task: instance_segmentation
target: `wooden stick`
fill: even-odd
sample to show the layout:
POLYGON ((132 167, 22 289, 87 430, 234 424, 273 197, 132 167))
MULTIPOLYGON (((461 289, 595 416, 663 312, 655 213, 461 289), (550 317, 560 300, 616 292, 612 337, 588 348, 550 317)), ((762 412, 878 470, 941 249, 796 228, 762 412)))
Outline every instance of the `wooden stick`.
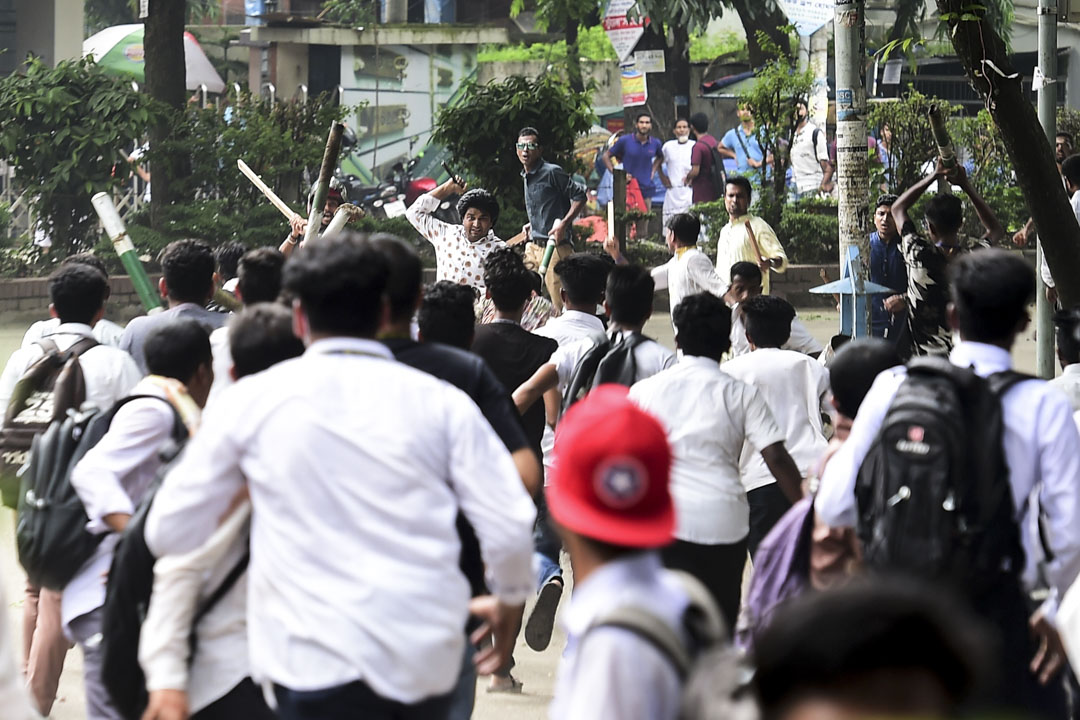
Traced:
POLYGON ((319 177, 311 201, 311 207, 309 211, 308 225, 305 231, 304 242, 310 241, 319 235, 321 229, 321 218, 323 214, 325 201, 328 194, 334 169, 337 165, 344 128, 343 124, 333 120, 322 160, 319 177))
POLYGON ((238 159, 237 164, 239 169, 270 201, 290 221, 296 217, 300 217, 300 215, 294 211, 269 188, 261 179, 242 159, 238 159))
POLYGON ((765 258, 763 257, 755 235, 752 229, 750 221, 746 221, 745 226, 747 233, 759 262, 759 266, 765 262, 765 258))

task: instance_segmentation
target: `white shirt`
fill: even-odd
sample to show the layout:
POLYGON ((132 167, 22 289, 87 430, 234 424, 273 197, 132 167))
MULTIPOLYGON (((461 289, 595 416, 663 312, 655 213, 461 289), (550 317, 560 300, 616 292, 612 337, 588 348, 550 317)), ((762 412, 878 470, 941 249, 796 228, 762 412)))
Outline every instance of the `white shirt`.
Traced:
MULTIPOLYGON (((107 409, 130 391, 141 378, 142 374, 129 354, 114 347, 101 344, 84 352, 78 359, 84 378, 86 393, 86 402, 100 409, 107 409)), ((13 352, 0 377, 0 408, 6 409, 18 380, 32 364, 43 356, 44 352, 40 345, 33 343, 13 352)), ((81 339, 94 336, 90 326, 79 323, 67 323, 46 331, 41 337, 46 337, 54 342, 61 351, 66 350, 81 339)))
MULTIPOLYGON (((549 362, 555 363, 558 370, 559 362, 566 364, 571 362, 575 363, 595 344, 604 340, 605 334, 604 324, 597 316, 576 310, 566 310, 560 315, 550 319, 545 325, 533 331, 536 335, 556 339, 560 349, 565 346, 573 345, 584 339, 589 339, 588 344, 582 344, 573 350, 573 354, 568 350, 566 357, 553 355, 549 362)), ((544 466, 549 469, 554 463, 553 449, 554 443, 554 432, 550 426, 545 424, 541 445, 544 466)), ((565 378, 560 374, 559 395, 565 392, 569 376, 565 378)), ((548 477, 545 473, 545 484, 548 477)))
MULTIPOLYGON (((823 431, 821 414, 828 411, 829 379, 827 370, 815 360, 798 352, 772 348, 761 348, 748 354, 729 360, 721 365, 721 370, 759 390, 785 436, 784 444, 803 477, 808 476, 815 468, 827 446, 823 431)), ((745 444, 740 460, 740 472, 743 485, 748 492, 776 481, 761 456, 754 448, 745 444)))
POLYGON ((793 179, 799 193, 807 193, 817 190, 820 186, 824 176, 821 161, 828 162, 829 158, 826 133, 816 127, 813 123, 807 122, 801 129, 796 131, 792 142, 790 156, 793 179), (814 138, 815 131, 817 135, 817 142, 815 147, 814 138))
POLYGON ((654 268, 651 272, 657 290, 667 289, 669 293, 669 306, 672 313, 686 296, 703 292, 709 292, 719 297, 727 293, 729 285, 720 277, 706 254, 695 248, 677 248, 675 255, 665 264, 654 268))
POLYGON ((1047 382, 1050 386, 1062 392, 1068 399, 1071 406, 1074 411, 1080 411, 1080 363, 1074 363, 1063 368, 1061 376, 1047 382))
POLYGON ((247 572, 243 573, 235 583, 205 615, 196 626, 197 650, 189 668, 189 636, 196 612, 221 585, 241 560, 249 545, 251 506, 246 501, 230 515, 202 546, 188 554, 163 557, 155 563, 153 587, 150 603, 140 634, 139 661, 145 675, 147 690, 173 689, 187 691, 190 712, 195 713, 224 696, 250 674, 247 635, 247 572))
POLYGON ((603 718, 617 718, 621 720, 675 720, 679 715, 682 685, 672 662, 647 640, 629 630, 605 626, 586 632, 597 619, 616 608, 629 605, 642 607, 659 617, 685 636, 683 617, 690 601, 677 581, 665 573, 656 552, 650 551, 624 557, 599 566, 582 582, 576 585, 562 620, 567 633, 567 644, 559 667, 550 714, 551 720, 597 720, 603 718))
MULTIPOLYGON (((62 620, 65 627, 73 620, 102 606, 105 599, 107 575, 119 535, 111 530, 102 518, 112 513, 133 514, 139 501, 154 479, 162 463, 157 452, 172 435, 177 416, 167 401, 146 398, 131 401, 118 410, 107 432, 73 469, 70 476, 71 483, 85 507, 88 519, 87 530, 93 533, 108 533, 93 556, 84 564, 64 589, 62 599, 62 620)), ((140 382, 131 392, 164 397, 163 392, 150 382, 140 382)))
MULTIPOLYGON (((1040 274, 1045 284, 1049 287, 1056 287, 1055 282, 1050 272, 1044 252, 1041 256, 1040 274)), ((1080 221, 1080 192, 1075 192, 1070 198, 1070 205, 1079 223, 1080 221)))
POLYGON ((409 704, 451 690, 458 677, 470 589, 459 568, 460 543, 455 524, 459 506, 477 533, 493 593, 508 603, 520 603, 533 593, 531 533, 536 511, 505 448, 473 402, 456 387, 395 361, 386 346, 372 340, 333 338, 315 342, 301 355, 231 385, 205 414, 200 430, 160 489, 146 521, 147 546, 158 556, 189 552, 207 540, 235 493, 247 484, 253 508, 248 621, 252 677, 302 691, 331 687, 362 679, 381 697, 409 704))
POLYGON ((233 383, 231 371, 233 364, 229 339, 229 325, 211 331, 209 336, 212 354, 212 365, 214 373, 214 378, 210 393, 208 397, 207 404, 216 399, 224 389, 233 383))
MULTIPOLYGON (((816 355, 821 353, 824 348, 813 336, 797 316, 792 319, 790 335, 788 341, 782 345, 782 349, 798 352, 809 355, 816 355)), ((734 358, 751 352, 750 344, 746 337, 745 327, 740 313, 738 303, 732 309, 731 334, 731 353, 734 358)))
POLYGON ((657 418, 665 426, 673 452, 671 491, 677 514, 676 539, 708 545, 736 543, 749 533, 749 506, 740 478, 739 461, 745 442, 759 451, 786 438, 758 389, 724 373, 716 361, 705 357, 684 355, 675 366, 634 385, 629 392, 630 399, 657 418))
MULTIPOLYGON (((1002 398, 1004 425, 1003 445, 1026 559, 1023 581, 1030 589, 1036 586, 1036 568, 1043 562, 1051 587, 1063 594, 1080 572, 1080 437, 1067 400, 1042 380, 1029 380, 1015 384, 1002 398), (1040 511, 1053 560, 1045 560, 1035 518, 1040 511)), ((827 464, 814 505, 823 522, 832 527, 854 527, 858 518, 854 490, 857 473, 873 442, 899 386, 907 376, 904 367, 897 367, 880 374, 864 399, 848 439, 827 464)), ((951 351, 950 360, 958 366, 972 366, 981 377, 1011 368, 1011 357, 1005 349, 976 342, 961 342, 951 351)))
MULTIPOLYGON (((99 343, 115 347, 119 347, 120 338, 123 333, 123 328, 115 323, 103 318, 93 326, 92 335, 99 343)), ((55 332, 61 323, 59 318, 49 318, 51 319, 34 322, 27 330, 22 340, 21 347, 25 349, 47 334, 55 332)))
POLYGON ((485 287, 483 279, 483 261, 492 250, 507 245, 490 230, 485 237, 476 242, 469 241, 462 224, 450 224, 435 218, 433 214, 439 207, 440 201, 429 193, 425 193, 415 200, 406 212, 406 217, 418 232, 432 244, 435 250, 437 266, 437 281, 445 280, 461 284, 467 284, 481 289, 485 287))
POLYGON ((681 143, 675 138, 664 143, 661 149, 666 174, 672 187, 666 189, 662 212, 667 215, 683 212, 689 209, 693 201, 693 194, 692 187, 684 182, 692 167, 691 158, 694 141, 690 140, 681 143))
MULTIPOLYGON (((675 364, 676 356, 670 349, 651 339, 648 339, 634 347, 635 375, 635 382, 651 376, 675 364)), ((594 338, 589 337, 560 347, 553 353, 549 362, 554 365, 558 374, 560 392, 564 393, 572 378, 575 369, 584 357, 597 343, 594 338)), ((613 331, 610 336, 614 346, 617 332, 621 337, 625 341, 633 332, 625 331, 613 331)))

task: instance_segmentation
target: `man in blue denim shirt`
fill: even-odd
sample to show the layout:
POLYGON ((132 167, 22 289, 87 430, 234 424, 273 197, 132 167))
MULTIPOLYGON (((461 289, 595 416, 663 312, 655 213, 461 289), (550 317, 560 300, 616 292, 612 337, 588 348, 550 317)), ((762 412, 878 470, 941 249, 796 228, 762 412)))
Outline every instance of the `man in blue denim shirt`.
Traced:
POLYGON ((902 320, 906 307, 904 296, 907 286, 907 271, 900 245, 900 237, 891 214, 891 206, 896 199, 896 195, 886 194, 878 197, 875 208, 874 223, 877 230, 870 235, 870 260, 869 273, 871 282, 890 288, 899 293, 891 295, 873 295, 871 305, 871 332, 873 336, 892 338, 903 324, 902 320))

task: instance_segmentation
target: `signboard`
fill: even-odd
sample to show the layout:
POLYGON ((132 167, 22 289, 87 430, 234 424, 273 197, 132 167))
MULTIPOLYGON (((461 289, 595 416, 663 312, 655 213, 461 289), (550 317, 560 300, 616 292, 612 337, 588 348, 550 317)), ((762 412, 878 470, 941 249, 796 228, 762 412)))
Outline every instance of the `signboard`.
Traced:
POLYGON ((834 0, 778 0, 782 10, 800 35, 809 36, 832 21, 834 17, 835 4, 834 0))
POLYGON ((642 72, 647 73, 653 72, 662 73, 666 71, 664 52, 663 50, 641 50, 633 53, 634 64, 637 69, 642 72))
POLYGON ((624 107, 629 107, 643 105, 647 102, 648 94, 645 73, 633 66, 624 66, 622 70, 621 81, 622 103, 624 107))
POLYGON ((602 25, 612 44, 618 56, 620 64, 628 62, 633 49, 643 34, 646 18, 632 20, 627 17, 627 12, 636 4, 636 0, 610 0, 603 18, 602 25))
POLYGON ((149 17, 149 0, 139 0, 139 8, 138 19, 145 19, 149 17))

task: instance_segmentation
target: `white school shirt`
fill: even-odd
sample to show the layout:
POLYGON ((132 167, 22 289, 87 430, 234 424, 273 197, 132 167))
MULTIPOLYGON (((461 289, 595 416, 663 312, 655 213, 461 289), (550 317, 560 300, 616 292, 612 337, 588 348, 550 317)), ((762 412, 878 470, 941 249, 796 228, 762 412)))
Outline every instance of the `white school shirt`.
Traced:
MULTIPOLYGON (((821 343, 816 340, 799 318, 795 316, 792 320, 789 340, 782 345, 782 349, 794 351, 809 355, 816 355, 821 353, 824 349, 821 343)), ((742 319, 738 303, 732 309, 731 334, 731 353, 733 357, 738 357, 751 352, 750 344, 746 337, 745 326, 742 319)))
MULTIPOLYGON (((79 359, 84 378, 86 393, 86 403, 101 409, 108 409, 118 400, 128 394, 132 387, 143 377, 130 354, 111 346, 100 344, 84 352, 79 359)), ((33 343, 13 352, 0 377, 0 412, 6 409, 18 380, 32 364, 43 356, 44 352, 40 345, 33 343)), ((82 338, 94 338, 92 329, 88 325, 80 323, 65 323, 45 332, 41 337, 53 340, 61 351, 66 350, 82 338)))
MULTIPOLYGON (((574 355, 578 360, 595 344, 604 340, 605 330, 603 322, 595 315, 575 310, 565 310, 561 315, 552 318, 543 326, 534 330, 534 334, 554 339, 560 347, 573 345, 585 339, 589 339, 589 343, 575 348, 574 355)), ((554 445, 554 432, 550 426, 545 423, 544 431, 541 442, 544 469, 552 467, 554 463, 553 449, 554 445)), ((565 393, 568 378, 564 381, 560 375, 559 394, 565 393)), ((561 362, 568 363, 572 361, 572 357, 564 357, 561 362)), ((548 362, 556 362, 555 353, 548 362)), ((545 485, 549 476, 545 472, 545 485)))
MULTIPOLYGON (((1047 286, 1052 288, 1057 286, 1050 272, 1049 266, 1046 259, 1045 253, 1041 254, 1040 274, 1044 282, 1047 286)), ((1076 192, 1071 195, 1070 200, 1070 205, 1078 222, 1080 222, 1080 192, 1076 192)))
POLYGON ((706 292, 722 297, 727 293, 729 286, 717 273, 707 255, 696 248, 676 248, 675 255, 666 263, 655 268, 651 272, 657 290, 667 289, 669 294, 669 307, 672 313, 686 296, 706 292))
POLYGON ((197 649, 194 658, 190 657, 189 635, 196 612, 221 585, 249 547, 251 508, 246 500, 221 525, 202 546, 188 554, 163 557, 155 563, 152 595, 140 635, 139 662, 144 672, 148 691, 167 689, 181 690, 187 693, 190 713, 194 714, 224 696, 250 674, 247 634, 247 572, 243 573, 196 625, 197 649))
MULTIPOLYGON (((823 431, 821 412, 828 412, 829 378, 827 370, 813 358, 798 352, 773 348, 761 348, 748 354, 731 359, 721 365, 721 370, 758 389, 785 435, 784 445, 804 477, 808 476, 815 468, 827 446, 823 431)), ((758 451, 745 444, 740 459, 740 472, 743 485, 747 492, 776 482, 758 451)))
MULTIPOLYGON (((1002 398, 1004 421, 1003 443, 1026 561, 1023 579, 1027 588, 1036 588, 1037 568, 1042 562, 1050 586, 1062 595, 1080 573, 1080 437, 1067 400, 1044 381, 1032 379, 1015 384, 1002 398), (1040 512, 1053 560, 1046 560, 1038 534, 1037 517, 1040 512)), ((832 527, 854 527, 858 518, 854 490, 857 473, 881 427, 885 414, 907 372, 902 366, 881 373, 862 402, 848 439, 826 465, 814 506, 823 522, 832 527)), ((984 376, 1012 368, 1009 352, 996 346, 972 342, 959 342, 950 353, 950 361, 959 366, 972 366, 978 375, 984 376)))
POLYGON ((437 266, 437 281, 445 280, 484 289, 483 272, 483 261, 492 250, 507 245, 489 229, 488 235, 473 243, 467 238, 463 225, 447 223, 435 218, 434 214, 441 202, 429 193, 425 193, 415 200, 406 212, 406 217, 416 230, 432 244, 435 250, 437 266))
MULTIPOLYGON (((102 519, 112 513, 133 514, 138 503, 154 479, 161 463, 158 453, 163 444, 172 436, 176 415, 167 401, 153 398, 131 400, 118 410, 107 432, 73 469, 70 476, 70 482, 84 505, 89 519, 86 528, 91 533, 108 533, 93 555, 79 570, 63 590, 61 612, 63 623, 66 629, 73 620, 102 606, 105 599, 107 575, 119 536, 102 519)), ((149 382, 141 382, 132 389, 132 394, 145 394, 165 398, 161 388, 149 382)))
POLYGON ((249 651, 253 678, 303 692, 363 680, 380 697, 407 704, 450 691, 458 678, 470 592, 458 566, 460 543, 455 523, 459 507, 477 533, 492 592, 509 605, 523 602, 535 589, 530 565, 535 508, 506 449, 469 397, 450 384, 397 362, 382 343, 359 338, 332 338, 315 341, 303 355, 236 382, 205 413, 200 430, 157 494, 146 523, 147 545, 157 557, 189 552, 206 541, 237 491, 248 485, 253 511, 248 599, 249 651))
POLYGON ((1062 392, 1067 398, 1071 406, 1074 411, 1080 411, 1080 363, 1074 363, 1063 368, 1061 376, 1047 382, 1050 386, 1062 392))
MULTIPOLYGON (((652 376, 674 365, 676 361, 676 354, 669 349, 650 338, 634 347, 635 375, 635 382, 652 376)), ((558 347, 548 362, 555 366, 559 379, 560 392, 564 393, 572 378, 574 370, 585 356, 597 343, 591 337, 558 347)), ((615 330, 610 333, 612 343, 617 342, 617 333, 625 341, 633 332, 615 330)))
POLYGON ((675 366, 634 385, 629 392, 630 399, 657 418, 665 427, 674 455, 671 476, 671 493, 675 504, 677 519, 676 539, 707 545, 736 543, 749 534, 749 505, 740 478, 739 461, 745 442, 759 451, 786 438, 759 390, 723 372, 716 361, 705 357, 684 355, 675 366))
POLYGON ((212 355, 212 366, 214 373, 214 380, 207 401, 207 406, 218 397, 224 389, 233 383, 231 372, 233 364, 229 339, 229 324, 212 331, 209 337, 212 355))
MULTIPOLYGON (((123 331, 122 327, 111 321, 103 318, 94 325, 92 331, 93 336, 99 343, 118 348, 123 331)), ((52 318, 35 322, 28 328, 23 337, 21 347, 25 349, 47 334, 54 333, 61 323, 60 318, 52 318)))
POLYGON ((621 606, 637 605, 658 616, 687 640, 683 617, 690 601, 676 579, 665 573, 656 551, 645 551, 608 562, 597 568, 582 582, 576 585, 562 619, 567 635, 567 644, 560 663, 549 715, 552 720, 596 720, 600 718, 617 718, 621 720, 676 720, 679 714, 682 684, 671 661, 651 643, 632 631, 614 627, 597 628, 584 635, 590 625, 603 614, 621 606))

